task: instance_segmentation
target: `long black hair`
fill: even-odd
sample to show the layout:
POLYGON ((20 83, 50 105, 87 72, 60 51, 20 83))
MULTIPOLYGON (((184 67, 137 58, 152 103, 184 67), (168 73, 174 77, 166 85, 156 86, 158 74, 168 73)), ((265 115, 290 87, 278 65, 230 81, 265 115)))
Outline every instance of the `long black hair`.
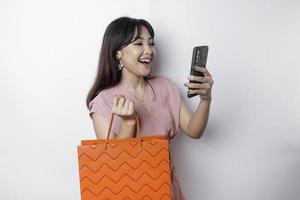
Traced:
MULTIPOLYGON (((117 51, 131 43, 132 40, 135 35, 137 29, 138 36, 143 25, 149 32, 153 39, 154 37, 154 31, 150 23, 143 19, 138 19, 127 17, 120 17, 111 22, 106 29, 103 38, 99 59, 97 73, 95 80, 91 88, 88 93, 86 100, 86 105, 89 109, 89 102, 95 98, 99 93, 103 89, 117 85, 120 81, 121 77, 121 72, 118 68, 118 60, 116 56, 117 51)), ((143 79, 147 81, 147 77, 143 79)))

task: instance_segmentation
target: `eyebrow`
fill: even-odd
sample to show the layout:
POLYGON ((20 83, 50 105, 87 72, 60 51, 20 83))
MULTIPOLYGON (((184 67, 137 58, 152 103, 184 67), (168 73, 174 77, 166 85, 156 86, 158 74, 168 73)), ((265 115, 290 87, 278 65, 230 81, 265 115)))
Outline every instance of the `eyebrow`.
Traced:
MULTIPOLYGON (((134 40, 131 42, 133 42, 139 39, 145 39, 142 37, 138 36, 132 39, 134 40)), ((153 40, 153 37, 149 37, 148 40, 153 40)))

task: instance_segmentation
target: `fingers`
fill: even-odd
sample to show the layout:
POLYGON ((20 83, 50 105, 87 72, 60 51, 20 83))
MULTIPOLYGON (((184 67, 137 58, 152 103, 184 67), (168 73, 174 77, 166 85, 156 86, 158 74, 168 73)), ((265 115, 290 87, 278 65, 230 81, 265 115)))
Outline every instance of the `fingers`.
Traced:
POLYGON ((196 70, 203 73, 205 77, 206 76, 211 77, 211 75, 207 69, 206 67, 196 66, 194 67, 195 69, 196 70))
POLYGON ((211 85, 215 84, 214 83, 214 82, 211 75, 207 69, 208 68, 203 67, 195 66, 195 69, 198 71, 203 73, 204 75, 204 77, 200 76, 196 76, 192 75, 188 76, 188 78, 189 80, 198 82, 203 83, 207 83, 211 85))
POLYGON ((118 100, 120 97, 116 96, 114 96, 113 99, 112 112, 116 114, 117 110, 118 100))
POLYGON ((211 89, 211 85, 207 84, 200 84, 194 83, 190 83, 185 85, 187 88, 188 86, 188 93, 193 94, 204 94, 208 93, 211 89))
POLYGON ((204 67, 195 66, 194 68, 198 71, 203 73, 205 75, 203 76, 197 76, 191 75, 187 77, 188 79, 188 80, 196 82, 197 83, 192 83, 192 82, 183 84, 188 88, 188 94, 195 94, 200 95, 200 98, 203 99, 207 99, 211 98, 211 92, 214 82, 211 75, 208 70, 204 67))
POLYGON ((123 117, 130 116, 134 115, 135 112, 133 102, 125 98, 124 96, 116 95, 113 99, 112 112, 118 115, 123 117))
POLYGON ((210 87, 210 85, 206 83, 201 83, 203 84, 199 83, 186 83, 183 85, 191 89, 209 89, 210 87))
POLYGON ((131 100, 128 107, 128 115, 133 115, 135 111, 134 108, 133 103, 131 100))
POLYGON ((123 108, 125 101, 126 100, 122 97, 121 97, 118 102, 117 108, 116 108, 118 113, 120 114, 124 114, 121 112, 123 112, 123 108))
POLYGON ((209 90, 205 89, 201 89, 203 90, 188 90, 188 93, 191 94, 207 95, 209 94, 209 90))
POLYGON ((134 111, 133 102, 127 99, 126 100, 123 107, 123 112, 125 113, 122 113, 126 115, 130 115, 134 114, 134 111))
POLYGON ((188 76, 188 78, 189 80, 198 82, 203 83, 210 83, 212 79, 210 78, 212 77, 207 77, 197 76, 192 75, 188 76))

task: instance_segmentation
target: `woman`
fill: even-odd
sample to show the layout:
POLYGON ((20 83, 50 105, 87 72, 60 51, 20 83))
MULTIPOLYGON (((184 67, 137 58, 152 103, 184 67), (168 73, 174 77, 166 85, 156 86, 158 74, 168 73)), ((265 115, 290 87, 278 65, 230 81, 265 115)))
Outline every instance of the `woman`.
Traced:
MULTIPOLYGON (((196 70, 204 73, 204 77, 190 76, 187 79, 203 83, 185 83, 189 93, 194 94, 199 94, 201 100, 195 113, 191 112, 187 105, 182 100, 178 89, 175 83, 167 78, 159 76, 150 76, 151 67, 156 54, 154 39, 154 32, 152 26, 146 21, 142 19, 135 19, 127 17, 121 17, 111 22, 105 32, 103 39, 98 68, 96 79, 91 89, 88 94, 86 102, 92 119, 95 132, 98 139, 106 139, 110 116, 112 112, 116 115, 112 128, 112 133, 109 138, 126 138, 134 136, 136 121, 136 115, 138 113, 141 125, 140 130, 141 135, 150 135, 154 133, 163 133, 170 139, 174 138, 180 127, 184 133, 195 139, 199 139, 203 133, 206 127, 211 99, 211 90, 213 83, 212 77, 206 68, 196 66, 196 70)), ((172 165, 172 199, 181 200, 185 199, 175 174, 175 169, 172 165)))

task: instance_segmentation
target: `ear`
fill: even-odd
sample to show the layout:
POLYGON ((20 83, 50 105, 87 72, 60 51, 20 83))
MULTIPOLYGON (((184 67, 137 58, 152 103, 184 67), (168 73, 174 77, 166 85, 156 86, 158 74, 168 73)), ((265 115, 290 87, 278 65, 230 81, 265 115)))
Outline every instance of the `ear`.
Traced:
POLYGON ((118 61, 119 60, 120 60, 122 56, 122 51, 120 50, 118 50, 116 56, 118 61))

